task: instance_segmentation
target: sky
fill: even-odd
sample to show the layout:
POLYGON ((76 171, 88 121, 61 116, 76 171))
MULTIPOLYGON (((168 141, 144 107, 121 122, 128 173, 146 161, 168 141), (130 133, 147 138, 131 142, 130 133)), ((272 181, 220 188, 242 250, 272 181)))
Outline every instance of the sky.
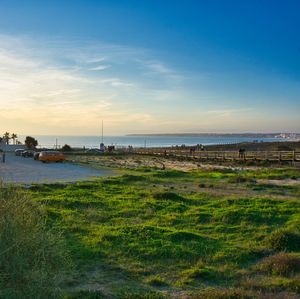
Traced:
POLYGON ((121 135, 133 133, 232 132, 300 132, 300 2, 289 0, 283 1, 253 0, 249 1, 221 0, 202 1, 198 0, 106 0, 54 0, 32 1, 0 0, 0 129, 22 135, 98 135, 101 131, 101 123, 103 119, 106 135, 121 135))

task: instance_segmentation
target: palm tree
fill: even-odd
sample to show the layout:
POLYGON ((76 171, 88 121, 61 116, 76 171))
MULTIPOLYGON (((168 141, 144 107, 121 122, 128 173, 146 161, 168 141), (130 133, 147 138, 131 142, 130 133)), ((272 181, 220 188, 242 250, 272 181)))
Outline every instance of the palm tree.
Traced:
POLYGON ((10 138, 10 133, 9 132, 5 132, 3 136, 3 138, 6 144, 9 144, 9 140, 11 137, 10 138))
POLYGON ((15 141, 18 136, 16 135, 18 134, 12 133, 11 136, 12 141, 13 139, 13 144, 16 144, 15 141))

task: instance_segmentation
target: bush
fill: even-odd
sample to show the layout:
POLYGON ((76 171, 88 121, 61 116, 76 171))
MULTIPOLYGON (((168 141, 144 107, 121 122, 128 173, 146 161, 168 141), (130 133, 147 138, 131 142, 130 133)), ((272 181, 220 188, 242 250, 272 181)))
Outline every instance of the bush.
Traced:
POLYGON ((61 151, 67 152, 72 151, 72 149, 70 145, 66 144, 61 148, 63 150, 61 151))
POLYGON ((167 298, 163 295, 157 292, 152 291, 140 290, 133 290, 127 289, 129 290, 124 290, 120 292, 119 293, 116 297, 116 298, 125 299, 165 299, 167 298))
POLYGON ((179 201, 183 201, 184 199, 184 198, 177 194, 172 192, 158 192, 153 194, 153 198, 157 200, 164 200, 179 201))
POLYGON ((198 294, 191 297, 193 299, 203 299, 201 298, 210 299, 251 299, 258 298, 253 292, 244 290, 243 289, 227 288, 229 289, 223 288, 225 289, 209 289, 202 291, 198 294))
POLYGON ((258 265, 259 269, 265 272, 278 275, 292 275, 300 272, 300 258, 292 254, 287 253, 283 252, 280 252, 280 253, 267 257, 258 265))
POLYGON ((31 200, 26 193, 13 187, 6 187, 0 184, 0 275, 0 298, 12 299, 31 298, 57 298, 59 295, 58 285, 62 278, 62 274, 61 270, 68 264, 68 259, 62 238, 50 230, 46 228, 46 218, 39 205, 31 200))
POLYGON ((247 177, 239 175, 235 175, 237 176, 230 177, 228 180, 229 183, 237 184, 242 183, 248 182, 251 183, 256 183, 256 180, 252 178, 247 177))
POLYGON ((163 287, 168 285, 165 281, 164 279, 157 275, 156 276, 152 276, 147 279, 146 282, 150 285, 156 287, 163 287))
POLYGON ((271 250, 272 249, 278 251, 296 251, 300 250, 300 235, 296 233, 285 230, 277 230, 271 234, 267 240, 267 243, 271 250))

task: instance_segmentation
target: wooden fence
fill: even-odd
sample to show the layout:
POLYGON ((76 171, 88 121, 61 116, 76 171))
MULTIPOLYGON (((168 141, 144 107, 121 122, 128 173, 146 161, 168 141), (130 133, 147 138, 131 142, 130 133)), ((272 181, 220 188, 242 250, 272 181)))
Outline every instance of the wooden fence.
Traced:
POLYGON ((149 155, 153 155, 169 157, 180 157, 191 158, 202 161, 207 161, 211 160, 216 161, 277 161, 281 162, 288 161, 286 162, 300 161, 300 152, 292 151, 247 151, 243 153, 239 153, 238 151, 195 151, 183 149, 172 149, 150 148, 143 149, 137 149, 133 151, 138 154, 149 155))

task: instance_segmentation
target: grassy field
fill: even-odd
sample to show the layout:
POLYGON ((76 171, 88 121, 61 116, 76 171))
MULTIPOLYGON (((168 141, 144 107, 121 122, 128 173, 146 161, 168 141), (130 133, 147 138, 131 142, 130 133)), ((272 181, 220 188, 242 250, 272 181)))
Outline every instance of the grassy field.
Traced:
MULTIPOLYGON (((223 169, 197 169, 186 171, 171 169, 160 169, 153 164, 129 167, 121 163, 116 176, 92 181, 69 184, 35 185, 28 189, 34 199, 44 205, 49 216, 49 224, 62 228, 75 267, 67 276, 63 285, 66 298, 284 298, 300 298, 300 170, 291 168, 223 169)), ((94 163, 95 167, 102 165, 101 159, 90 158, 83 163, 94 163)), ((112 165, 117 169, 117 161, 120 157, 113 160, 112 165)))

